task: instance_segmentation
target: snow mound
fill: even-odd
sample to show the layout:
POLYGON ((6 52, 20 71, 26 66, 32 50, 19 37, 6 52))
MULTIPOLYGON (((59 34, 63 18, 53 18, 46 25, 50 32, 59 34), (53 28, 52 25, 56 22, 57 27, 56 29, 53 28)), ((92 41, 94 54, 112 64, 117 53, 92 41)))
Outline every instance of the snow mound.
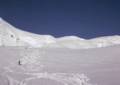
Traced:
POLYGON ((28 32, 18 29, 10 24, 6 22, 6 21, 1 18, 0 19, 0 46, 17 46, 34 47, 58 47, 74 49, 81 49, 94 48, 110 46, 115 45, 119 45, 120 43, 120 36, 118 35, 112 36, 108 36, 96 38, 90 39, 85 39, 75 36, 68 36, 57 38, 54 37, 50 35, 40 35, 28 32))
POLYGON ((54 43, 55 42, 55 38, 49 35, 40 35, 28 32, 23 31, 16 28, 11 25, 5 21, 1 18, 0 19, 0 45, 3 46, 20 46, 35 47, 42 47, 42 46, 50 43, 54 43))

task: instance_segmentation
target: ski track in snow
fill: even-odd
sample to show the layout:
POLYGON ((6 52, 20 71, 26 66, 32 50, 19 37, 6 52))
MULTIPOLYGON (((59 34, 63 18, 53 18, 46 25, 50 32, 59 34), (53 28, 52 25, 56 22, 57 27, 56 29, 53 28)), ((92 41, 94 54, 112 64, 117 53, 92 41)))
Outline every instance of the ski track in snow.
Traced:
MULTIPOLYGON (((56 83, 55 85, 60 83, 60 85, 97 85, 95 84, 90 84, 89 80, 90 80, 86 75, 77 73, 55 73, 41 72, 43 73, 39 72, 39 68, 37 71, 37 72, 32 71, 31 73, 30 69, 29 72, 18 72, 14 71, 12 67, 15 67, 14 69, 16 68, 14 64, 11 68, 11 66, 9 66, 3 69, 6 70, 2 73, 5 75, 3 76, 7 78, 5 79, 8 83, 8 84, 5 82, 3 82, 7 84, 3 84, 6 85, 45 85, 47 84, 47 85, 49 85, 49 82, 48 84, 47 82, 48 79, 52 81, 55 81, 56 83), (10 77, 12 76, 8 74, 10 73, 11 74, 28 75, 32 77, 28 77, 23 79, 19 81, 14 78, 10 77), (42 83, 44 82, 40 81, 43 79, 47 81, 45 82, 47 83, 45 84, 42 83), (38 82, 40 83, 35 83, 38 82), (31 84, 32 83, 34 84, 31 84)), ((25 67, 24 71, 27 70, 29 69, 27 69, 25 67)), ((3 81, 0 81, 0 83, 1 85, 3 81)), ((51 84, 50 85, 54 85, 55 84, 51 84)), ((21 69, 21 66, 20 69, 22 70, 24 69, 21 69)), ((41 67, 40 69, 42 69, 41 67)), ((2 77, 1 78, 2 80, 2 77)))
MULTIPOLYGON (((1 81, 0 80, 0 84, 5 83, 7 84, 2 84, 4 85, 44 85, 48 84, 46 85, 50 85, 47 83, 47 78, 48 79, 52 81, 55 81, 56 83, 57 84, 62 83, 59 85, 94 85, 89 83, 89 78, 83 74, 79 74, 71 73, 72 74, 68 73, 49 73, 45 72, 43 73, 27 73, 25 74, 30 75, 33 77, 26 78, 21 81, 19 81, 15 79, 13 79, 13 78, 8 76, 7 75, 6 80, 8 83, 8 84, 5 82, 1 81), (43 83, 39 81, 43 79, 45 79, 46 80, 46 84, 45 84, 41 84, 43 83), (35 84, 30 84, 33 83, 35 84), (38 82, 40 83, 37 83, 38 82)), ((15 71, 14 73, 16 73, 15 71)), ((19 72, 18 74, 20 74, 19 72)))

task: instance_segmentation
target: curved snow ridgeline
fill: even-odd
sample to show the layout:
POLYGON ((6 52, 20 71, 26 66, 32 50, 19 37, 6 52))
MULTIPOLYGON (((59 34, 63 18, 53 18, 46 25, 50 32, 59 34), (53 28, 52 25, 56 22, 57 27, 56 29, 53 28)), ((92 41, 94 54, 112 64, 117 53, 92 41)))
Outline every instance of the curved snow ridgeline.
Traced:
POLYGON ((92 48, 103 47, 114 45, 116 45, 120 44, 120 37, 119 35, 111 36, 102 37, 90 39, 87 40, 87 39, 80 38, 76 36, 67 36, 59 38, 56 38, 50 35, 40 35, 24 31, 18 29, 11 25, 1 18, 0 19, 0 46, 19 46, 36 47, 59 47, 63 48, 63 47, 65 48, 80 49, 92 48))

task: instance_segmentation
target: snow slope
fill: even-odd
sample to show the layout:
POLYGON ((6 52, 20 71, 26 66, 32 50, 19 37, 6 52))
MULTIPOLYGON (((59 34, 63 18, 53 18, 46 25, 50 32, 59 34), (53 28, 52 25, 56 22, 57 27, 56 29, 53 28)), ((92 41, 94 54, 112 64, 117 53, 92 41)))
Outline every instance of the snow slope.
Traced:
POLYGON ((16 28, 9 24, 5 21, 2 19, 0 19, 0 45, 5 46, 26 46, 37 47, 35 46, 39 47, 43 46, 43 45, 55 42, 54 38, 52 36, 48 35, 39 35, 23 31, 16 28))
POLYGON ((59 47, 64 48, 81 49, 91 48, 104 47, 113 45, 117 45, 120 44, 120 37, 119 35, 111 36, 102 37, 91 39, 86 39, 80 38, 76 36, 66 36, 58 38, 56 38, 50 35, 40 35, 24 31, 17 28, 16 28, 1 18, 0 19, 0 46, 19 46, 36 47, 59 47))
POLYGON ((120 59, 119 54, 120 56, 120 45, 119 45, 114 46, 101 48, 87 49, 78 49, 58 48, 27 48, 27 49, 23 47, 0 47, 0 85, 120 85, 120 59), (19 64, 19 59, 23 63, 19 64), (8 84, 8 82, 11 82, 12 84, 8 84), (17 83, 18 84, 13 84, 15 83, 17 83))

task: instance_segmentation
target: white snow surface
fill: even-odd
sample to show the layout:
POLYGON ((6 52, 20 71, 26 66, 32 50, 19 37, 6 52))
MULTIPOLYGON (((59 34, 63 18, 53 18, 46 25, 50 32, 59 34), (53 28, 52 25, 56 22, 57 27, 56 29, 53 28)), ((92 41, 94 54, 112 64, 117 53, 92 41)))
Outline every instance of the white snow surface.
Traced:
POLYGON ((59 38, 56 38, 50 35, 40 35, 20 30, 11 25, 5 21, 1 18, 0 19, 0 85, 120 85, 120 80, 119 82, 120 77, 119 72, 120 74, 120 56, 119 58, 120 52, 119 53, 120 47, 120 36, 118 35, 112 36, 108 36, 91 39, 86 39, 80 38, 76 36, 67 36, 59 38), (95 48, 93 49, 86 49, 88 48, 95 48), (105 47, 108 46, 110 47, 105 47), (105 48, 100 48, 103 47, 105 48))
POLYGON ((120 37, 119 35, 109 36, 102 37, 90 39, 85 39, 75 36, 66 36, 58 38, 56 38, 50 35, 41 35, 28 32, 21 30, 15 27, 8 23, 4 20, 1 17, 0 20, 0 46, 18 46, 35 47, 35 48, 42 47, 55 47, 64 48, 79 49, 96 48, 100 47, 104 47, 113 45, 117 45, 120 44, 120 37))

